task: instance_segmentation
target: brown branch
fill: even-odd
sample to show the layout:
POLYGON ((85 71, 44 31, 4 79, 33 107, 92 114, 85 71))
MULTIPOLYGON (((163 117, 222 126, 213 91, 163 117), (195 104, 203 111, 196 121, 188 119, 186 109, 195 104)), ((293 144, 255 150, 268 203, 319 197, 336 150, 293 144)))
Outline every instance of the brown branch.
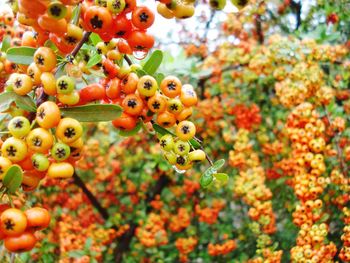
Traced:
MULTIPOLYGON (((114 259, 116 263, 121 263, 123 258, 124 253, 128 251, 130 248, 130 244, 135 233, 136 227, 137 229, 137 224, 131 221, 129 229, 123 234, 123 235, 116 239, 116 241, 118 244, 114 251, 114 259)), ((153 208, 150 204, 151 201, 155 199, 157 195, 161 194, 161 193, 166 186, 170 183, 170 179, 165 175, 161 175, 153 189, 147 194, 145 202, 146 204, 146 214, 150 213, 153 209, 153 208)))
POLYGON ((209 32, 210 26, 213 20, 215 15, 215 11, 213 10, 212 9, 210 16, 210 17, 205 26, 204 33, 203 38, 202 36, 202 41, 200 42, 207 42, 207 36, 209 32))
POLYGON ((301 0, 299 2, 295 2, 294 0, 290 2, 290 6, 295 13, 296 18, 296 22, 297 22, 295 30, 298 30, 301 24, 301 8, 302 10, 301 0))
POLYGON ((261 15, 257 14, 259 15, 256 15, 255 20, 256 31, 259 44, 263 44, 264 40, 264 35, 262 27, 262 24, 261 15))
POLYGON ((109 216, 109 214, 107 210, 103 207, 102 206, 96 197, 87 187, 82 179, 74 172, 73 176, 74 182, 77 186, 81 188, 83 192, 88 198, 91 203, 98 211, 103 218, 104 220, 108 220, 109 216))
POLYGON ((83 44, 87 42, 92 32, 84 32, 83 37, 79 42, 75 48, 73 50, 69 56, 73 57, 74 59, 75 57, 83 45, 83 44))

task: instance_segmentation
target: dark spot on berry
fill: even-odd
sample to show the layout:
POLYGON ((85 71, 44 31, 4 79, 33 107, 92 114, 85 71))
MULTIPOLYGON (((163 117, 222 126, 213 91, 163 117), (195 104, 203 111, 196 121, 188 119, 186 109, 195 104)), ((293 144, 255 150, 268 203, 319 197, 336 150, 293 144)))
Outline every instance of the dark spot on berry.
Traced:
POLYGON ((178 156, 176 160, 177 164, 182 165, 184 165, 186 163, 186 159, 182 156, 179 156, 179 158, 178 156))
POLYGON ((61 148, 57 148, 57 149, 55 153, 58 158, 64 158, 66 156, 66 152, 65 149, 61 148))
POLYGON ((137 106, 137 102, 133 99, 132 99, 128 101, 127 106, 133 108, 135 108, 137 106))
POLYGON ((46 117, 45 111, 42 107, 39 112, 37 114, 38 117, 42 119, 44 119, 45 115, 46 117))
POLYGON ((36 64, 43 65, 44 65, 45 60, 43 56, 42 55, 38 55, 37 58, 36 62, 38 63, 36 64))
POLYGON ((182 125, 181 131, 184 133, 182 134, 187 134, 191 131, 190 130, 189 126, 185 125, 183 127, 182 125))
POLYGON ((16 88, 20 88, 22 85, 22 80, 19 78, 17 78, 14 84, 16 88))
POLYGON ((68 83, 66 81, 62 80, 58 83, 58 85, 61 91, 62 90, 67 90, 68 86, 68 83))
POLYGON ((176 90, 176 84, 175 83, 171 81, 171 82, 168 83, 167 86, 169 90, 176 90))
POLYGON ((75 129, 73 128, 67 128, 64 133, 64 134, 67 138, 71 138, 76 135, 75 129))
POLYGON ((19 129, 23 127, 23 121, 18 119, 18 121, 17 119, 14 123, 14 128, 19 128, 19 129))
POLYGON ((159 102, 155 101, 152 105, 153 109, 158 110, 156 109, 160 109, 161 104, 159 102))
POLYGON ((160 144, 163 148, 167 145, 166 140, 162 140, 161 139, 160 144))
POLYGON ((4 221, 6 230, 13 230, 15 225, 15 223, 10 219, 8 219, 4 221))
POLYGON ((12 156, 12 157, 16 156, 17 149, 13 146, 12 145, 6 149, 7 154, 8 156, 12 156))
POLYGON ((174 104, 172 104, 171 106, 170 104, 170 109, 173 111, 177 111, 179 109, 178 105, 174 104))
POLYGON ((145 89, 150 90, 152 86, 153 86, 151 81, 147 81, 143 83, 145 84, 143 85, 145 89))
POLYGON ((147 22, 149 17, 145 12, 143 12, 139 15, 140 21, 141 22, 147 22))
POLYGON ((99 18, 96 14, 91 20, 90 18, 90 23, 94 29, 101 29, 103 25, 103 21, 99 19, 99 18))
POLYGON ((59 7, 55 5, 56 6, 53 6, 50 10, 51 14, 52 14, 57 17, 59 17, 62 11, 63 10, 59 7))
POLYGON ((42 140, 40 138, 36 137, 32 139, 33 144, 34 146, 39 147, 42 145, 42 140))
POLYGON ((120 9, 121 6, 121 2, 118 0, 117 0, 113 2, 112 7, 115 9, 120 9))

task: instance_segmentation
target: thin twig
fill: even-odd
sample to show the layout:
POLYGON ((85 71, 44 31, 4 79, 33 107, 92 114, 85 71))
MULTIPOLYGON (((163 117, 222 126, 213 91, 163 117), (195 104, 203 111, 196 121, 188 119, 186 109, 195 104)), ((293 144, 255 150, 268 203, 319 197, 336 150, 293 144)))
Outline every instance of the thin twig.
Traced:
POLYGON ((296 19, 296 26, 295 30, 298 30, 301 24, 301 8, 302 10, 301 0, 299 2, 295 2, 294 0, 290 2, 290 4, 291 8, 295 11, 296 19))
POLYGON ((83 44, 87 42, 92 32, 84 32, 83 37, 79 42, 75 48, 73 50, 70 55, 70 56, 74 58, 77 54, 83 45, 83 44))
POLYGON ((127 62, 130 67, 133 63, 129 57, 125 54, 124 57, 125 61, 127 62))
POLYGON ((213 20, 215 15, 215 11, 213 10, 212 9, 210 16, 210 17, 205 26, 204 33, 203 38, 202 36, 202 41, 200 42, 206 42, 207 40, 207 36, 209 32, 210 26, 213 20))

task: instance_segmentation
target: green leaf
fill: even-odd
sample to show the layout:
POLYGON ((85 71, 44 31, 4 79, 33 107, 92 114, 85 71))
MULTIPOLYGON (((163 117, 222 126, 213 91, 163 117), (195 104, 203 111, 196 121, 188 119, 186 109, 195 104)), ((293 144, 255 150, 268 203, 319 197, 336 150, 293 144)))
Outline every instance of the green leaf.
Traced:
POLYGON ((153 125, 152 125, 154 130, 159 134, 162 136, 166 134, 170 134, 174 136, 176 135, 174 134, 168 130, 162 127, 157 124, 153 123, 153 125))
POLYGON ((149 59, 147 61, 143 67, 143 70, 147 72, 149 75, 153 75, 157 70, 161 64, 163 59, 163 52, 159 50, 155 50, 151 55, 149 59))
POLYGON ((36 106, 32 98, 31 99, 28 95, 22 96, 19 95, 14 92, 5 92, 0 94, 0 112, 3 112, 7 110, 10 106, 12 102, 15 102, 18 107, 24 110, 31 112, 35 112, 36 110, 36 106))
POLYGON ((76 6, 73 10, 72 15, 72 19, 71 19, 73 24, 77 24, 78 21, 80 16, 81 10, 81 5, 76 6))
POLYGON ((190 139, 189 141, 192 146, 196 149, 201 148, 201 144, 196 140, 194 139, 190 139))
POLYGON ((15 100, 15 96, 12 94, 16 94, 13 92, 5 92, 0 94, 0 112, 3 112, 10 108, 11 103, 15 100))
POLYGON ((81 122, 96 122, 111 121, 117 118, 121 115, 122 111, 121 107, 117 105, 107 104, 91 104, 87 105, 74 107, 62 108, 60 109, 64 117, 70 117, 76 119, 81 122))
POLYGON ((23 96, 22 96, 15 94, 14 93, 15 97, 15 102, 17 106, 18 107, 26 111, 31 112, 36 112, 37 108, 35 103, 33 99, 27 95, 23 96))
POLYGON ((212 167, 211 167, 207 169, 202 175, 200 179, 200 185, 204 188, 208 187, 213 181, 214 178, 213 175, 214 172, 212 167))
POLYGON ((5 52, 10 48, 11 44, 11 37, 9 36, 5 36, 2 41, 1 50, 3 52, 5 52))
POLYGON ((83 257, 85 254, 85 252, 81 250, 71 250, 73 251, 69 251, 68 255, 70 256, 68 257, 74 258, 78 258, 76 259, 83 257))
POLYGON ((223 159, 221 159, 217 161, 213 164, 212 168, 213 166, 213 169, 218 170, 223 167, 224 163, 225 165, 225 160, 223 159))
POLYGON ((23 178, 23 173, 21 167, 18 165, 12 165, 7 171, 4 177, 3 178, 3 184, 8 190, 8 192, 12 194, 16 192, 16 191, 20 186, 22 182, 23 178))
POLYGON ((102 78, 105 78, 106 77, 104 73, 101 71, 89 69, 90 73, 94 76, 102 78))
POLYGON ((138 133, 142 127, 142 122, 140 122, 142 121, 138 122, 134 129, 130 130, 131 131, 126 131, 120 130, 119 133, 120 136, 127 137, 132 136, 138 133))
POLYGON ((33 57, 36 50, 35 48, 29 47, 12 47, 7 50, 7 59, 15 63, 19 64, 28 65, 32 63, 33 61, 33 57))
POLYGON ((159 87, 161 83, 161 82, 165 77, 166 76, 162 73, 158 73, 154 74, 154 76, 158 84, 159 87))
POLYGON ((221 182, 222 183, 226 183, 228 181, 229 177, 226 173, 216 173, 212 175, 217 179, 215 180, 217 180, 221 182))
POLYGON ((87 237, 84 247, 85 250, 89 250, 91 248, 92 242, 93 241, 92 238, 89 237, 88 239, 87 237))
POLYGON ((138 77, 141 77, 147 75, 147 72, 145 70, 141 69, 137 69, 136 71, 136 75, 137 73, 138 77))
POLYGON ((90 39, 94 46, 97 46, 95 45, 103 40, 99 37, 99 35, 95 33, 91 33, 90 38, 90 39))
POLYGON ((97 64, 101 62, 102 60, 102 56, 100 54, 96 53, 92 56, 91 56, 86 66, 89 68, 92 67, 97 64))

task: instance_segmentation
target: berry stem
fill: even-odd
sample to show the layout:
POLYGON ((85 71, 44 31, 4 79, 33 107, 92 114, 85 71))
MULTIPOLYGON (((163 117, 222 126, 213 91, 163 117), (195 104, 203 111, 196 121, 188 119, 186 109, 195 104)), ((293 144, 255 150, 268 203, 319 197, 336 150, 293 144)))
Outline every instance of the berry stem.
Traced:
POLYGON ((85 42, 87 42, 91 34, 91 32, 84 32, 83 37, 77 45, 73 50, 70 55, 71 57, 75 58, 75 57, 85 42))

